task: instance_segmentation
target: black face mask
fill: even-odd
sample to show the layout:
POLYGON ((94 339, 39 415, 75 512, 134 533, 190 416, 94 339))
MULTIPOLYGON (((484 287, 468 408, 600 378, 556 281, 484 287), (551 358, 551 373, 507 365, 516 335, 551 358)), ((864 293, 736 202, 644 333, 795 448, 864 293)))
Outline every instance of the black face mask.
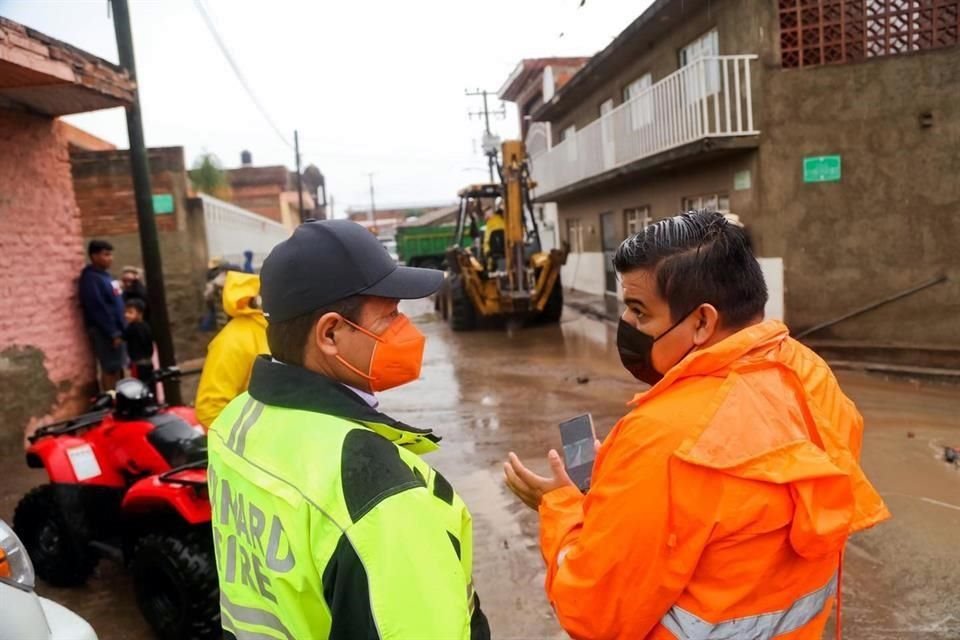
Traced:
MULTIPOLYGON (((664 337, 683 322, 690 314, 688 313, 668 329, 655 338, 650 335, 640 331, 620 318, 617 337, 618 350, 622 364, 635 378, 652 386, 663 378, 663 374, 655 369, 652 362, 652 351, 654 343, 664 337)), ((689 350, 679 359, 681 360, 692 351, 695 345, 691 345, 689 350)))

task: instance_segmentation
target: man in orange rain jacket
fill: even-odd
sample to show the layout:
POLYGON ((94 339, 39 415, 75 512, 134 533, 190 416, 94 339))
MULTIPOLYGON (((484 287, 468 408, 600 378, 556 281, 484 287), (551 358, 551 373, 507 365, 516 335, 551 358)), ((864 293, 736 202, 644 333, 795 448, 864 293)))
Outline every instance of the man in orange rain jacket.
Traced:
POLYGON ((744 233, 715 212, 693 212, 655 223, 622 244, 615 258, 627 306, 618 330, 618 346, 625 368, 653 388, 634 397, 633 408, 614 428, 599 451, 587 496, 571 485, 556 451, 548 453, 553 478, 531 473, 512 453, 505 467, 507 483, 518 496, 541 513, 541 549, 547 565, 546 590, 562 626, 574 639, 819 639, 838 591, 842 549, 849 535, 888 518, 890 514, 858 465, 863 420, 822 359, 790 337, 783 323, 762 320, 767 294, 760 267, 748 248, 744 233))

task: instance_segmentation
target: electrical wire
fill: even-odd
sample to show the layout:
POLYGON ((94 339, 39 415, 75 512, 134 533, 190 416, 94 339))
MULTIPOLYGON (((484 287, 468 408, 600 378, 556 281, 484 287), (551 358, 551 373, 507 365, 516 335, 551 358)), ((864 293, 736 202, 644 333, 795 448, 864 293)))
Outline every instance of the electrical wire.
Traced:
POLYGON ((215 23, 203 4, 203 0, 194 0, 195 6, 203 18, 210 33, 229 64, 241 85, 246 92, 257 109, 284 144, 292 150, 296 149, 279 128, 253 90, 216 28, 215 23))

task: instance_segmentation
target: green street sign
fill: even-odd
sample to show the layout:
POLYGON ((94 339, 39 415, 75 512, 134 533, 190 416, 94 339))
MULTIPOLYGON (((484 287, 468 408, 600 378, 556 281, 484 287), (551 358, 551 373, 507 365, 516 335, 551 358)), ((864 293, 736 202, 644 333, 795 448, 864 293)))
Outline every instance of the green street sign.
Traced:
POLYGON ((751 173, 749 169, 735 172, 734 179, 734 189, 738 191, 741 190, 747 190, 751 188, 751 173))
POLYGON ((840 181, 842 164, 840 155, 829 155, 825 156, 804 157, 803 162, 803 181, 807 183, 830 182, 840 181))
POLYGON ((174 212, 174 199, 172 194, 154 194, 152 198, 154 214, 159 215, 170 214, 174 212))

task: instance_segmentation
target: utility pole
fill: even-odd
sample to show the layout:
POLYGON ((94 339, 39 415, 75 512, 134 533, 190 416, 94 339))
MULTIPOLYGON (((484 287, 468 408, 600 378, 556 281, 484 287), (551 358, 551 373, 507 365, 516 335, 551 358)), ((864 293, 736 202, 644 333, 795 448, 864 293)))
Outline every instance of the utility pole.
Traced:
POLYGON ((376 226, 375 217, 375 208, 374 191, 373 172, 368 173, 370 197, 370 208, 368 216, 368 220, 372 228, 376 226))
MULTIPOLYGON (((129 10, 127 0, 111 0, 120 66, 125 68, 134 84, 133 103, 125 108, 129 142, 129 150, 136 205, 140 243, 145 272, 152 328, 158 348, 160 365, 164 367, 177 365, 169 322, 160 249, 153 209, 148 158, 144 140, 129 10)), ((182 404, 179 381, 168 379, 163 382, 166 402, 175 405, 182 404)))
POLYGON ((302 179, 301 162, 298 138, 298 132, 296 129, 294 133, 296 169, 297 175, 298 200, 299 208, 299 216, 301 223, 305 221, 304 213, 303 198, 302 179))
POLYGON ((483 111, 469 112, 469 117, 483 117, 485 125, 485 133, 483 143, 484 152, 487 156, 488 160, 489 179, 492 184, 494 180, 497 150, 497 143, 491 131, 490 124, 490 116, 493 115, 501 119, 506 118, 506 110, 502 106, 500 110, 490 111, 488 105, 488 95, 492 93, 486 90, 477 89, 473 91, 465 90, 465 96, 472 97, 482 96, 483 100, 483 111))

